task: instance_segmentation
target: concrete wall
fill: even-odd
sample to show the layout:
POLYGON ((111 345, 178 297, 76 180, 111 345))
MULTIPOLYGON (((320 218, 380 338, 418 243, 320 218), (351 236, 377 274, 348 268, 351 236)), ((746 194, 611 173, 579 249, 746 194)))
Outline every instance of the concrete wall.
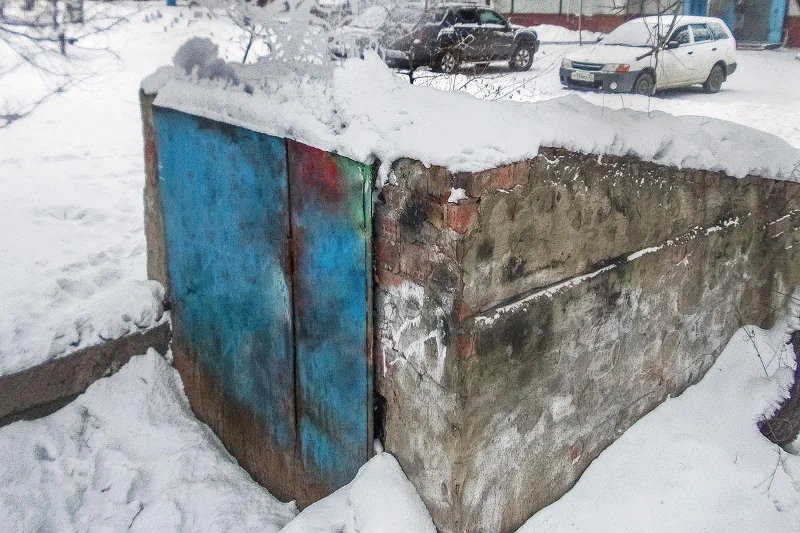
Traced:
POLYGON ((740 323, 769 325, 791 287, 800 281, 800 184, 751 178, 739 180, 718 173, 676 170, 625 158, 585 156, 549 149, 532 160, 481 173, 455 175, 410 161, 399 161, 394 168, 395 183, 384 188, 376 214, 376 363, 378 391, 386 398, 384 440, 427 503, 438 527, 444 532, 512 532, 537 510, 561 497, 599 453, 644 414, 702 377, 740 323), (469 198, 457 205, 446 202, 452 187, 464 187, 469 198))

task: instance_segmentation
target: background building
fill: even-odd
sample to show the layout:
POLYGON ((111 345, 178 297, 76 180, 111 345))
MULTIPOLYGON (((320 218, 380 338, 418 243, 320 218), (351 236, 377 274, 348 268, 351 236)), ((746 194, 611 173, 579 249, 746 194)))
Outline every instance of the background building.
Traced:
MULTIPOLYGON (((510 16, 515 23, 527 25, 555 24, 575 29, 582 28, 592 31, 609 32, 626 20, 644 14, 654 14, 668 4, 670 0, 495 0, 494 5, 500 11, 510 16)), ((800 46, 800 6, 796 0, 685 0, 684 10, 686 14, 715 16, 725 20, 740 43, 767 44, 777 44, 785 42, 790 46, 800 46)))

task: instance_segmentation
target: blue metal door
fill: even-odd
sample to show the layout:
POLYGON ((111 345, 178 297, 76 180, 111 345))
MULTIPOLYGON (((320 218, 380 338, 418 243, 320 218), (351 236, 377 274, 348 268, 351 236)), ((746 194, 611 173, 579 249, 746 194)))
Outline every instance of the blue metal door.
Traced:
POLYGON ((167 109, 156 108, 156 131, 158 143, 160 182, 175 342, 215 380, 225 394, 246 407, 259 419, 279 450, 293 454, 295 443, 293 354, 290 281, 288 276, 289 250, 286 240, 289 224, 286 157, 283 140, 167 109))
POLYGON ((371 356, 371 168, 301 144, 163 108, 155 108, 155 119, 168 276, 173 306, 173 351, 195 413, 211 426, 234 456, 277 496, 307 504, 330 493, 349 482, 370 455, 372 379, 371 356))
POLYGON ((768 43, 777 44, 782 42, 784 25, 787 5, 785 0, 772 0, 772 5, 770 10, 768 43))
POLYGON ((707 13, 707 8, 708 0, 688 0, 684 5, 685 14, 695 16, 705 16, 707 13))
POLYGON ((302 468, 311 479, 320 480, 323 494, 347 484, 370 455, 372 382, 371 354, 371 171, 369 166, 292 141, 287 141, 292 221, 292 237, 295 265, 294 280, 298 423, 302 468))

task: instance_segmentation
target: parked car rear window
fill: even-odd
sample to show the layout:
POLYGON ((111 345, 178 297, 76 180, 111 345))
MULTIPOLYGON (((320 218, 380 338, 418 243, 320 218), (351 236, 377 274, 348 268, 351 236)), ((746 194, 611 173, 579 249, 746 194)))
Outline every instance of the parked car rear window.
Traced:
POLYGON ((693 24, 691 25, 694 36, 694 42, 701 42, 710 41, 714 40, 713 34, 709 28, 704 24, 693 24))
POLYGON ((720 23, 711 23, 707 24, 711 30, 713 35, 716 40, 728 39, 729 37, 728 33, 725 29, 720 23))

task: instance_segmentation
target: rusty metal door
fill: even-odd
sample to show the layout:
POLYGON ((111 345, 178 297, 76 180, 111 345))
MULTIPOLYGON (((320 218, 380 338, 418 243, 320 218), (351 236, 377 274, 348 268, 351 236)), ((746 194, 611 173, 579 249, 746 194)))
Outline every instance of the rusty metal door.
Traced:
POLYGON ((371 179, 369 167, 301 144, 163 108, 154 109, 168 276, 173 303, 173 350, 194 410, 212 427, 238 461, 280 498, 295 498, 305 505, 348 483, 370 455, 372 379, 371 360, 371 179))

